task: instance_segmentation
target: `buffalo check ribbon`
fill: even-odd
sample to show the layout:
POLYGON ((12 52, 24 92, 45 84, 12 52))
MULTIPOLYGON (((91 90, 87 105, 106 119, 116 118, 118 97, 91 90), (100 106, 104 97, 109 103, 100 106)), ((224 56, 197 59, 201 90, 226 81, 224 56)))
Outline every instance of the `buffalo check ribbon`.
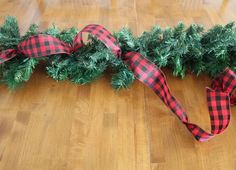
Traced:
POLYGON ((164 73, 153 63, 139 53, 135 52, 130 52, 125 54, 124 59, 125 62, 129 67, 132 71, 135 77, 142 82, 147 86, 153 90, 160 98, 182 122, 188 129, 198 141, 206 141, 210 139, 216 135, 222 133, 227 127, 229 123, 231 114, 230 105, 235 105, 235 96, 232 95, 236 88, 236 77, 235 73, 231 70, 227 68, 224 72, 213 80, 211 86, 206 88, 208 108, 210 116, 211 124, 211 134, 201 128, 197 125, 189 122, 188 117, 185 111, 181 105, 171 93, 166 80, 164 73))
POLYGON ((123 61, 127 64, 129 68, 133 73, 136 78, 154 91, 164 103, 178 118, 182 122, 198 141, 206 141, 223 132, 227 127, 229 125, 231 112, 230 106, 236 105, 236 97, 235 93, 236 85, 236 76, 234 72, 228 68, 217 77, 212 80, 211 86, 206 88, 208 108, 210 116, 211 132, 208 132, 204 130, 197 125, 189 122, 187 114, 181 105, 171 93, 164 74, 155 64, 139 53, 135 52, 129 52, 121 55, 121 50, 116 40, 109 31, 102 26, 94 24, 91 24, 82 29, 75 37, 72 45, 66 43, 49 35, 40 34, 32 36, 18 44, 17 48, 4 50, 0 52, 0 64, 5 62, 15 57, 19 54, 31 58, 35 58, 48 56, 56 54, 70 54, 78 50, 84 45, 83 40, 82 33, 85 32, 89 33, 96 37, 105 44, 105 46, 112 50, 116 57, 121 57, 123 61))
POLYGON ((49 35, 41 34, 31 36, 26 40, 23 41, 19 43, 16 49, 10 49, 4 50, 0 52, 0 64, 5 62, 15 57, 19 54, 22 54, 27 57, 32 58, 44 57, 56 54, 68 54, 68 55, 77 50, 83 46, 82 33, 85 32, 92 34, 105 44, 108 48, 110 48, 113 52, 118 58, 121 54, 121 51, 119 46, 116 41, 116 39, 112 36, 110 32, 103 27, 99 25, 93 24, 87 26, 78 33, 75 37, 72 46, 60 40, 49 35))

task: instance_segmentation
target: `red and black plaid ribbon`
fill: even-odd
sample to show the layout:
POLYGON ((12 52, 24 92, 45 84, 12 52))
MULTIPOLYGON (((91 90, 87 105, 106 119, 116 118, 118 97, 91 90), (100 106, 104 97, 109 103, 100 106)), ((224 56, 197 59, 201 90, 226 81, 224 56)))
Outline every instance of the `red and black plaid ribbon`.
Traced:
POLYGON ((110 48, 117 57, 119 57, 121 54, 121 50, 116 40, 109 31, 102 26, 94 24, 91 24, 87 26, 78 33, 74 39, 73 46, 73 50, 75 51, 81 47, 82 45, 83 47, 83 40, 82 33, 85 32, 89 33, 96 37, 106 45, 106 47, 110 48))
MULTIPOLYGON (((133 73, 135 77, 154 91, 160 98, 185 125, 197 140, 202 141, 206 141, 218 134, 222 133, 227 127, 229 123, 231 114, 230 105, 236 105, 236 95, 234 94, 236 87, 236 75, 231 69, 227 69, 220 75, 213 80, 211 86, 207 88, 207 100, 211 123, 211 133, 208 133, 197 125, 189 122, 187 114, 181 105, 171 93, 167 84, 165 76, 161 70, 156 65, 140 54, 136 52, 128 52, 121 57, 133 73)), ((114 53, 118 58, 121 54, 121 50, 115 38, 111 34, 110 32, 103 27, 99 25, 92 24, 87 26, 75 36, 72 46, 63 42, 56 38, 46 35, 41 34, 33 36, 19 44, 16 49, 9 49, 0 52, 0 64, 14 58, 19 53, 31 58, 43 57, 55 54, 70 54, 83 46, 82 33, 87 32, 95 36, 114 52, 114 53)))
POLYGON ((99 39, 101 41, 116 54, 117 58, 121 55, 121 51, 119 46, 116 42, 116 39, 112 36, 110 32, 103 27, 99 25, 93 24, 87 26, 78 33, 74 39, 73 44, 72 46, 60 40, 49 35, 41 34, 35 35, 30 37, 26 40, 18 44, 17 49, 10 49, 1 51, 0 56, 0 64, 5 62, 17 56, 18 53, 22 54, 30 58, 35 58, 48 56, 56 54, 70 54, 74 51, 78 50, 79 48, 83 46, 82 33, 85 32, 89 33, 93 35, 99 39))
POLYGON ((129 66, 136 78, 152 89, 160 98, 172 111, 186 126, 196 139, 200 141, 205 141, 210 139, 216 134, 222 133, 227 127, 229 123, 230 119, 230 101, 232 105, 234 100, 232 95, 236 87, 236 76, 234 72, 230 69, 226 69, 219 77, 215 78, 212 82, 211 88, 207 87, 207 97, 208 107, 210 115, 211 125, 211 133, 209 133, 204 130, 197 125, 189 122, 188 117, 184 109, 176 99, 171 93, 167 84, 165 76, 161 70, 153 63, 148 60, 139 53, 134 52, 130 52, 125 54, 124 61, 129 66))

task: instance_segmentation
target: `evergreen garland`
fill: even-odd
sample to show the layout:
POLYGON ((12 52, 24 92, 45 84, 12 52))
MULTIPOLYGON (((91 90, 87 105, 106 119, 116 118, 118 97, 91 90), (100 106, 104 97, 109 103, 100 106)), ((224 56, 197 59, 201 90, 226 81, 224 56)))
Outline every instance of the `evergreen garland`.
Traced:
MULTIPOLYGON (((179 23, 176 27, 163 29, 158 26, 154 26, 149 32, 144 32, 140 37, 135 37, 129 29, 123 27, 120 31, 113 34, 119 43, 123 53, 130 51, 135 51, 139 52, 152 61, 159 67, 167 67, 173 70, 173 75, 183 78, 188 70, 197 75, 202 73, 206 73, 214 77, 228 67, 235 71, 236 69, 236 28, 233 22, 223 26, 218 24, 205 32, 203 27, 199 25, 193 24, 187 27, 182 23, 179 23)), ((28 81, 38 63, 43 59, 46 63, 46 70, 49 76, 58 81, 65 80, 69 80, 74 83, 83 84, 89 83, 101 77, 108 69, 111 75, 111 84, 113 88, 118 89, 125 88, 131 85, 135 79, 132 73, 119 57, 118 60, 112 52, 93 36, 88 36, 88 43, 77 51, 69 56, 64 54, 38 58, 27 58, 20 55, 0 65, 0 82, 7 84, 12 89, 23 83, 28 81)), ((17 47, 18 43, 26 39, 30 36, 42 33, 50 35, 72 45, 73 39, 78 32, 76 28, 65 29, 61 31, 54 25, 43 32, 39 32, 37 25, 32 24, 24 36, 20 36, 17 20, 13 17, 7 17, 0 29, 0 50, 13 49, 17 47)))

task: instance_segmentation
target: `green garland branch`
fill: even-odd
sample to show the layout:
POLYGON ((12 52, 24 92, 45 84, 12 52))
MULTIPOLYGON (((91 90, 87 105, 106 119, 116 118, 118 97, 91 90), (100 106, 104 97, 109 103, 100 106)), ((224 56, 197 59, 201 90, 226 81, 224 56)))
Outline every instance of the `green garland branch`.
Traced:
MULTIPOLYGON (((173 75, 182 77, 183 79, 187 71, 198 75, 202 73, 206 73, 214 77, 228 67, 235 71, 236 69, 236 28, 233 22, 225 25, 217 25, 205 32, 203 26, 193 24, 188 27, 181 23, 175 27, 163 29, 158 26, 154 26, 149 32, 144 32, 140 37, 135 37, 129 29, 124 28, 113 34, 121 46, 122 52, 135 51, 142 54, 152 61, 159 67, 168 67, 173 71, 173 75)), ((28 81, 38 63, 42 60, 46 63, 46 70, 48 75, 52 78, 58 81, 65 80, 69 80, 74 83, 81 84, 89 83, 101 77, 107 70, 111 71, 111 83, 113 88, 118 89, 125 88, 131 85, 135 79, 132 73, 121 59, 117 59, 112 52, 93 36, 88 36, 88 43, 77 51, 69 56, 64 54, 51 56, 40 58, 27 58, 20 55, 0 65, 0 82, 6 84, 12 89, 28 81)), ((25 40, 29 37, 41 33, 48 34, 72 45, 73 39, 78 32, 77 28, 71 28, 60 31, 55 25, 40 33, 37 25, 32 24, 24 35, 20 37, 19 27, 17 21, 14 17, 7 17, 0 29, 0 50, 13 49, 17 47, 18 43, 25 40)))

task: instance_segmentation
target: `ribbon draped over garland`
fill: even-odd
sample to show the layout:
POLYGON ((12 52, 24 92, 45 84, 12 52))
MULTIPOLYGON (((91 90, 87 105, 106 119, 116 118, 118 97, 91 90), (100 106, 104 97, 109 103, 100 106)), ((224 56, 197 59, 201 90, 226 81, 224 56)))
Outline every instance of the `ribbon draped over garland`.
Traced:
POLYGON ((0 52, 0 64, 5 62, 17 56, 18 53, 30 58, 34 58, 43 57, 56 54, 70 54, 80 49, 84 45, 82 37, 82 33, 85 32, 90 33, 104 43, 117 57, 121 57, 125 64, 127 64, 129 68, 133 73, 136 78, 154 91, 165 104, 178 118, 187 128, 198 141, 206 141, 223 132, 227 127, 229 125, 231 112, 230 106, 236 105, 236 95, 234 94, 236 87, 236 76, 234 72, 228 68, 217 77, 212 80, 211 86, 206 88, 208 108, 210 116, 211 132, 208 132, 204 130, 197 125, 189 122, 187 114, 181 105, 171 93, 164 74, 155 64, 139 53, 131 51, 124 54, 122 53, 121 49, 116 40, 109 31, 102 26, 93 24, 91 24, 82 29, 75 37, 72 45, 66 43, 49 35, 40 34, 32 36, 18 44, 17 49, 8 49, 0 52))

